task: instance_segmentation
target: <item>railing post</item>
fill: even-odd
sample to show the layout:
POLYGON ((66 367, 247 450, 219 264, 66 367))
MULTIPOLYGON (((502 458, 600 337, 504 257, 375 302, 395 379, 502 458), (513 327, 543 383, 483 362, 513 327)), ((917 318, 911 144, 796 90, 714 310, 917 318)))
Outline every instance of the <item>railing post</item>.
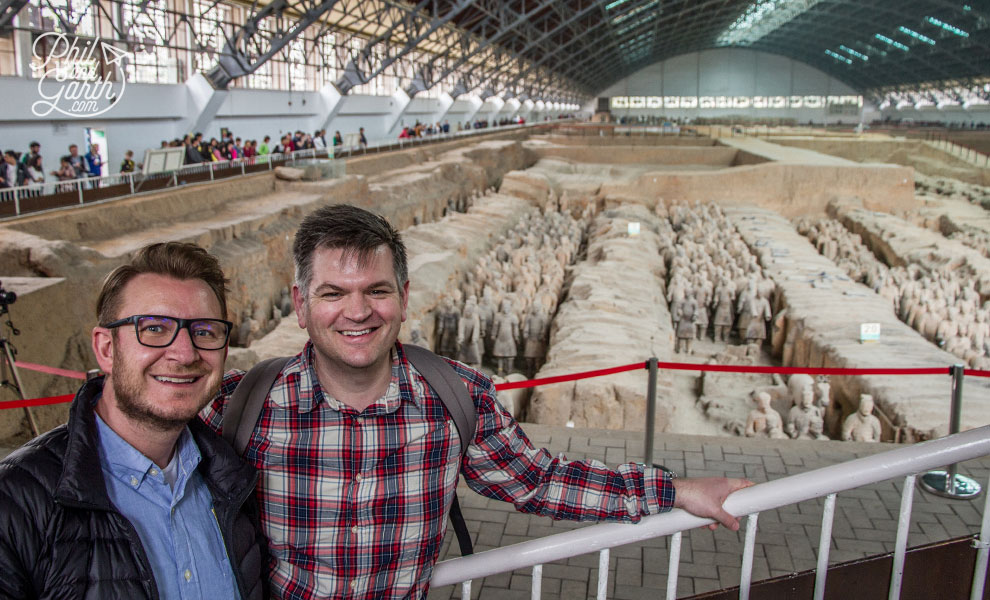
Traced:
POLYGON ((240 162, 242 175, 243 175, 246 173, 246 169, 244 161, 243 160, 240 162))
POLYGON ((656 394, 657 382, 658 360, 656 357, 652 357, 647 360, 648 378, 647 403, 645 434, 644 464, 648 466, 653 465, 654 439, 655 418, 656 410, 656 394))
POLYGON ((129 181, 130 191, 132 195, 135 193, 134 181, 134 177, 133 173, 128 173, 128 177, 129 181))
POLYGON ((77 187, 79 202, 80 205, 84 203, 83 194, 83 179, 78 177, 77 182, 77 187))
POLYGON ((971 600, 978 600, 983 598, 985 585, 988 561, 988 555, 990 555, 990 495, 988 493, 984 506, 981 528, 979 538, 973 542, 974 547, 977 548, 977 555, 975 564, 970 597, 971 600))
POLYGON ((214 181, 215 175, 214 176, 214 171, 213 162, 209 163, 210 179, 212 181, 214 181))
MULTIPOLYGON (((921 476, 921 484, 922 488, 936 495, 952 499, 971 499, 979 495, 981 491, 981 485, 971 478, 957 474, 957 466, 954 462, 944 470, 936 470, 925 473, 921 476)), ((958 433, 960 428, 964 365, 958 363, 951 366, 949 370, 952 380, 952 395, 949 422, 949 435, 958 433)))

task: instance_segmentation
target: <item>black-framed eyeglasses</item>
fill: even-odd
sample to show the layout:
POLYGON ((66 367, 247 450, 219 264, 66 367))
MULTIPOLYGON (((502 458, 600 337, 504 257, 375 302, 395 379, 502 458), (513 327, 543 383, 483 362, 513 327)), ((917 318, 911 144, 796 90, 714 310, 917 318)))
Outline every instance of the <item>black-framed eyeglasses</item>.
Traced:
POLYGON ((138 343, 145 346, 158 348, 167 347, 173 343, 181 329, 187 329, 194 347, 203 350, 217 350, 225 347, 234 323, 225 320, 217 319, 186 319, 157 315, 135 315, 101 326, 107 328, 114 328, 133 323, 138 343))

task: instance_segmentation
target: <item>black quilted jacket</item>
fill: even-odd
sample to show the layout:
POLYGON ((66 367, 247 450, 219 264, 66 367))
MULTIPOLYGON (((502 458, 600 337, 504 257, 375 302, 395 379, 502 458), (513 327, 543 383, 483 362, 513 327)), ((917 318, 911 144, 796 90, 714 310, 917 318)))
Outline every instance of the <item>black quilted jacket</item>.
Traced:
MULTIPOLYGON (((68 423, 33 440, 0 462, 0 599, 137 599, 159 597, 151 567, 135 528, 110 504, 98 456, 98 436, 93 407, 103 385, 102 377, 85 383, 74 399, 68 423)), ((196 418, 188 424, 203 458, 198 467, 213 495, 214 506, 242 599, 259 600, 266 596, 264 575, 266 544, 260 532, 253 491, 257 477, 254 468, 242 462, 230 447, 196 418)))

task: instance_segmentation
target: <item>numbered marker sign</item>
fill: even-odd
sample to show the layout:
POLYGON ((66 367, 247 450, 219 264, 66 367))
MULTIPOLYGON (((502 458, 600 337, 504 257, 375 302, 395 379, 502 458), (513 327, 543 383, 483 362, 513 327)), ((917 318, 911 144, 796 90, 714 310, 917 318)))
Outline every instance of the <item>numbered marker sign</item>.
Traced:
POLYGON ((640 222, 629 222, 627 227, 628 235, 632 237, 638 236, 640 232, 640 222))
POLYGON ((875 342, 879 341, 881 327, 880 323, 862 323, 860 327, 860 343, 875 342))

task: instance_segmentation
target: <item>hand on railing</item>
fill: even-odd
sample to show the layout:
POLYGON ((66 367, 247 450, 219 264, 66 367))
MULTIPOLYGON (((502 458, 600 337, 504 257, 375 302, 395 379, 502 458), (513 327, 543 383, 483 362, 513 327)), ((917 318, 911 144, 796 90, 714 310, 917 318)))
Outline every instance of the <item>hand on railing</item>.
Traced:
MULTIPOLYGON (((696 478, 674 479, 673 484, 675 491, 674 507, 682 509, 695 516, 714 519, 732 531, 738 531, 739 526, 738 520, 723 509, 723 504, 728 496, 734 492, 753 485, 751 481, 743 479, 720 478, 696 478)), ((711 530, 717 529, 718 525, 714 523, 707 526, 711 530)))

